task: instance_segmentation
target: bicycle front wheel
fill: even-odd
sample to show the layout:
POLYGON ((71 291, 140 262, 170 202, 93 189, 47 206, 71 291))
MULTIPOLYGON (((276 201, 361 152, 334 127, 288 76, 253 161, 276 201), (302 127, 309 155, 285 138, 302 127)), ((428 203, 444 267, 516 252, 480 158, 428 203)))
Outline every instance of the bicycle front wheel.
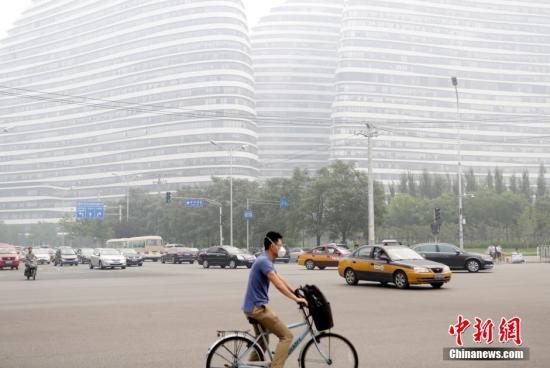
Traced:
MULTIPOLYGON (((206 368, 237 368, 243 363, 238 360, 245 351, 250 347, 252 347, 250 351, 255 352, 260 361, 264 361, 264 354, 260 346, 249 339, 242 336, 229 336, 218 341, 211 349, 207 357, 206 368)), ((244 357, 244 361, 248 361, 248 357, 244 357)))
POLYGON ((332 333, 321 333, 314 338, 308 341, 305 346, 301 355, 300 364, 301 368, 331 367, 334 368, 358 368, 358 355, 353 345, 345 337, 332 333))

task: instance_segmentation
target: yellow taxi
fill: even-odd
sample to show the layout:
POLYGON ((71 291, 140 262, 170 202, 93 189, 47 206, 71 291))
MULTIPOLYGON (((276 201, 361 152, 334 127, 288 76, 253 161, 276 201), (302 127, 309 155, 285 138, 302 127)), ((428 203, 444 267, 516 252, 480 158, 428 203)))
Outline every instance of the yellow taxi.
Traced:
POLYGON ((300 255, 297 260, 298 265, 306 266, 305 269, 312 270, 316 267, 322 270, 328 267, 338 267, 340 259, 345 256, 349 255, 350 251, 338 245, 334 245, 323 245, 315 248, 310 251, 305 252, 300 255))
POLYGON ((449 267, 443 264, 425 259, 415 251, 405 246, 364 246, 359 248, 350 255, 344 258, 339 261, 338 271, 339 275, 345 278, 346 282, 350 285, 355 285, 361 280, 379 282, 383 285, 392 283, 400 289, 408 288, 410 285, 423 284, 429 284, 434 288, 439 288, 451 280, 452 273, 449 267))

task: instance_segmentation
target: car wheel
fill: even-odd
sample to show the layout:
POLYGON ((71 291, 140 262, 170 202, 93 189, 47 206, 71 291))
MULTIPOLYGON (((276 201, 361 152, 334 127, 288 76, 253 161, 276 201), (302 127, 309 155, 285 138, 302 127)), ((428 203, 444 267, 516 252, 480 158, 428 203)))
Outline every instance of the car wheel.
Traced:
POLYGON ((193 264, 194 264, 194 261, 191 261, 188 263, 193 264))
POLYGON ((289 259, 284 262, 288 264, 290 261, 289 259))
POLYGON ((444 283, 438 282, 440 283, 431 283, 431 285, 434 289, 438 289, 442 287, 444 283))
POLYGON ((161 263, 164 264, 165 264, 165 259, 161 259, 161 263))
POLYGON ((345 270, 344 276, 346 281, 348 285, 357 285, 358 281, 356 274, 353 269, 349 268, 345 270))
POLYGON ((123 270, 127 268, 124 266, 122 266, 121 269, 123 269, 123 270))
POLYGON ((383 287, 387 286, 387 282, 380 282, 381 286, 385 286, 383 287))
POLYGON ((229 264, 229 268, 234 269, 237 267, 237 264, 235 260, 230 260, 229 264))
POLYGON ((91 262, 90 261, 89 268, 92 269, 94 268, 91 262))
POLYGON ((78 267, 78 263, 77 263, 74 265, 78 267))
POLYGON ((204 260, 202 266, 203 264, 203 268, 209 268, 210 266, 208 261, 206 260, 204 260))
POLYGON ((317 267, 321 270, 323 270, 327 267, 325 266, 319 266, 317 267))
POLYGON ((469 260, 466 264, 466 269, 470 272, 474 273, 479 271, 480 267, 480 265, 479 261, 475 260, 469 260))
POLYGON ((227 266, 225 265, 224 265, 219 266, 223 269, 227 266))
POLYGON ((405 289, 409 287, 409 284, 408 279, 404 271, 396 271, 394 275, 394 284, 400 289, 405 289))
POLYGON ((139 263, 138 266, 140 267, 144 264, 141 263, 139 263))
POLYGON ((311 260, 307 260, 305 263, 305 265, 306 269, 311 270, 313 270, 315 267, 315 265, 313 261, 311 260))
POLYGON ((104 270, 105 268, 102 264, 101 260, 100 262, 99 260, 99 265, 100 269, 104 270))
POLYGON ((250 265, 245 266, 249 269, 253 266, 251 265, 250 265))

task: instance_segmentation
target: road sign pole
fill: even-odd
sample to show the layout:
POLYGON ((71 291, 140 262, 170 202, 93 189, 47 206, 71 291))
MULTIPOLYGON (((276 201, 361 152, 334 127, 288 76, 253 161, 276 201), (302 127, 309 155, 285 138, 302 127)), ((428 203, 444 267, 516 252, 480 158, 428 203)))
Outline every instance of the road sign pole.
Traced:
POLYGON ((222 217, 222 207, 220 204, 219 209, 219 228, 220 246, 224 245, 223 244, 223 234, 222 217))
MULTIPOLYGON (((248 253, 249 251, 249 224, 250 220, 247 216, 246 221, 246 247, 248 253)), ((246 204, 246 208, 248 211, 249 207, 249 200, 247 197, 246 204)))

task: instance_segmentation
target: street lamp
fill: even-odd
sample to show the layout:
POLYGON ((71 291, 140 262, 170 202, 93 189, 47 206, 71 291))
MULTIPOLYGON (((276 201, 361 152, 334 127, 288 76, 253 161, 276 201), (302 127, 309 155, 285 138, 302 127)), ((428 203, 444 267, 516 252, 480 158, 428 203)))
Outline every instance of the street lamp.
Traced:
MULTIPOLYGON (((236 146, 229 148, 230 165, 230 246, 233 246, 233 151, 237 149, 245 151, 249 147, 245 143, 244 145, 236 146)), ((220 147, 218 143, 213 140, 208 141, 216 147, 220 147)))
MULTIPOLYGON (((130 188, 129 181, 128 179, 123 179, 122 176, 116 173, 111 173, 112 175, 117 177, 126 183, 126 222, 130 221, 129 220, 129 192, 130 188)), ((140 174, 136 175, 136 178, 143 177, 141 176, 143 175, 140 174)))
POLYGON ((357 131, 356 135, 360 135, 368 138, 368 207, 368 245, 374 246, 375 240, 375 233, 374 210, 374 181, 372 149, 373 143, 373 138, 378 136, 378 132, 374 124, 370 123, 366 123, 366 131, 358 132, 357 131))
POLYGON ((459 220, 459 244, 461 249, 464 249, 463 232, 463 206, 462 183, 462 176, 461 153, 461 121, 459 100, 458 87, 458 82, 457 77, 452 76, 451 79, 452 85, 454 86, 456 98, 456 112, 457 128, 458 146, 457 150, 458 158, 458 192, 459 220))

